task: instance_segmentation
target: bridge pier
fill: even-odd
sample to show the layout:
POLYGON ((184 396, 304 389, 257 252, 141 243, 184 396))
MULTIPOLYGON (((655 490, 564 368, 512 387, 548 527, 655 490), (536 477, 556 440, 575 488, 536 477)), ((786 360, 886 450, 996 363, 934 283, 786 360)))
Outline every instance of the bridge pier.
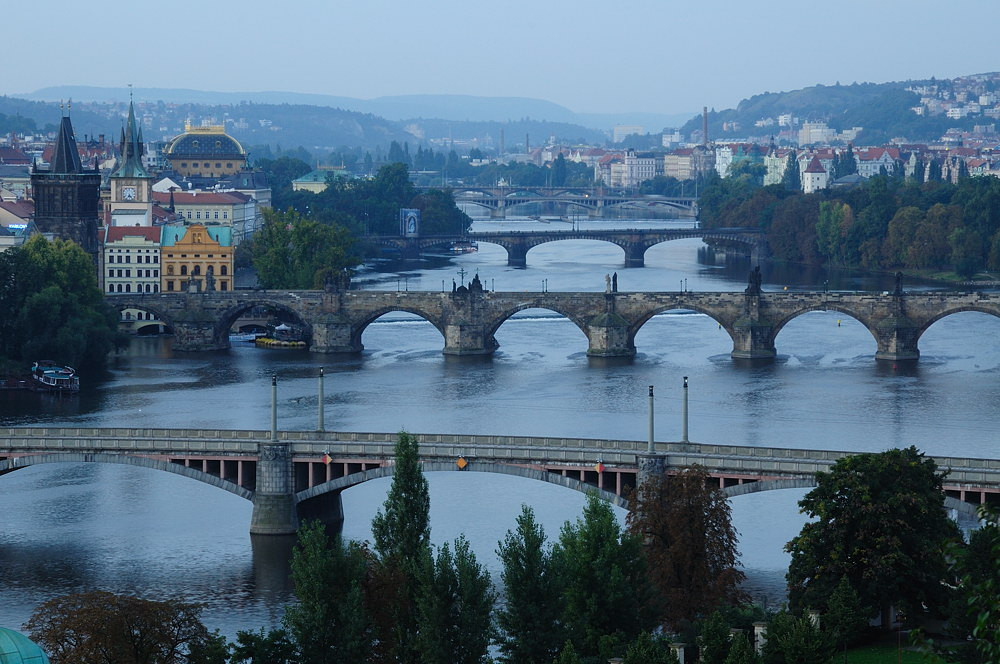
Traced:
POLYGON ((256 488, 252 499, 253 507, 250 529, 251 535, 295 535, 298 525, 294 487, 293 463, 288 443, 270 441, 260 443, 256 473, 256 488))
POLYGON ((502 202, 495 208, 490 208, 490 219, 505 219, 506 216, 505 211, 505 207, 502 202))
POLYGON ((776 350, 774 344, 774 332, 772 323, 766 320, 762 320, 760 314, 760 294, 755 295, 747 294, 745 305, 745 314, 734 323, 731 330, 727 329, 733 337, 734 345, 731 357, 735 359, 772 359, 776 357, 776 350))
POLYGON ((175 317, 173 321, 174 336, 172 346, 174 351, 202 351, 223 350, 229 348, 228 334, 220 339, 216 335, 216 321, 194 315, 185 318, 175 317))
POLYGON ((876 360, 891 361, 914 361, 918 359, 920 354, 917 343, 919 334, 918 329, 914 323, 904 316, 894 316, 880 320, 872 331, 877 342, 876 360))
POLYGON ((526 255, 529 248, 521 242, 505 246, 508 253, 508 257, 507 262, 508 266, 524 268, 526 267, 526 255))
POLYGON ((444 355, 491 355, 499 345, 495 338, 489 331, 485 325, 479 324, 458 323, 446 325, 444 330, 445 342, 444 355))
MULTIPOLYGON (((629 337, 629 325, 627 320, 612 311, 610 311, 595 317, 588 322, 586 330, 589 342, 587 355, 591 357, 631 357, 636 354, 636 350, 629 337)), ((613 305, 613 296, 609 295, 607 297, 612 299, 613 305)))
POLYGON ((363 351, 363 346, 360 342, 360 334, 356 339, 349 320, 341 313, 328 313, 320 316, 318 320, 312 324, 312 342, 310 346, 310 351, 320 353, 356 353, 363 351))
POLYGON ((630 244, 625 247, 625 267, 644 267, 644 256, 647 246, 639 244, 630 244))

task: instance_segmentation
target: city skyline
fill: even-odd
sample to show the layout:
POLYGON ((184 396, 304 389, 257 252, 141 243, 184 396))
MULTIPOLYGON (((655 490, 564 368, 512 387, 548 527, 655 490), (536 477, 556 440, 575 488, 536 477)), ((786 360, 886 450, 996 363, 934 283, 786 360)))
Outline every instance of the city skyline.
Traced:
POLYGON ((105 0, 95 16, 93 6, 58 0, 43 25, 25 3, 4 8, 8 24, 6 69, 0 93, 14 96, 57 85, 127 86, 243 92, 274 90, 361 98, 414 94, 444 94, 532 98, 550 101, 580 113, 688 113, 706 106, 726 109, 753 95, 812 86, 961 76, 1000 69, 1000 58, 974 44, 988 44, 1000 7, 976 0, 958 0, 948 5, 927 1, 876 3, 846 0, 833 7, 807 6, 788 0, 763 3, 713 1, 696 6, 641 0, 615 4, 558 0, 543 4, 512 0, 501 7, 445 0, 404 6, 384 0, 338 5, 317 0, 302 0, 293 15, 257 0, 199 5, 184 1, 168 16, 117 0, 105 0), (957 30, 967 48, 948 48, 957 30), (110 47, 101 46, 101 34, 113 37, 110 47))

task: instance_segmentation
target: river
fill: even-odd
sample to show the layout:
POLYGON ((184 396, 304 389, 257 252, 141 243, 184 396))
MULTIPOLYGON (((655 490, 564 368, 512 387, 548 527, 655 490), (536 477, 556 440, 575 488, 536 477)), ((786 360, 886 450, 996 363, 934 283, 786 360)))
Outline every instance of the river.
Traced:
MULTIPOLYGON (((110 375, 71 400, 16 394, 0 395, 0 425, 269 428, 271 374, 278 375, 280 428, 313 429, 316 425, 316 374, 324 366, 326 426, 328 430, 440 432, 646 439, 646 386, 656 387, 656 428, 658 440, 679 439, 682 376, 690 380, 690 438, 696 442, 870 451, 912 444, 929 453, 999 458, 996 429, 1000 400, 1000 320, 977 312, 957 314, 935 323, 920 341, 921 359, 915 367, 876 364, 874 339, 860 324, 837 313, 812 312, 789 323, 777 337, 778 360, 752 368, 733 364, 730 337, 706 316, 678 311, 656 316, 637 334, 634 360, 588 360, 586 337, 573 324, 546 311, 530 310, 503 324, 496 335, 501 346, 492 358, 455 358, 442 355, 443 340, 430 324, 406 314, 389 314, 368 327, 361 356, 325 356, 299 351, 260 350, 244 343, 219 353, 174 353, 169 338, 139 338, 111 361, 110 375)), ((251 504, 233 495, 178 476, 128 466, 61 464, 27 468, 0 478, 0 625, 19 629, 40 602, 60 594, 97 589, 203 602, 205 623, 232 638, 237 630, 276 625, 289 598, 286 542, 251 542, 248 532, 251 504)), ((383 261, 364 269, 357 280, 364 289, 440 290, 478 273, 486 288, 500 290, 601 291, 605 274, 618 272, 619 290, 736 291, 746 287, 747 263, 708 260, 697 239, 663 243, 646 252, 646 268, 623 268, 623 250, 606 242, 570 241, 542 245, 528 252, 527 269, 507 268, 504 249, 483 242, 476 253, 403 263, 383 261)), ((494 550, 525 502, 532 505, 551 539, 564 522, 579 517, 583 494, 515 477, 475 474, 431 473, 432 537, 437 544, 465 534, 479 557, 498 575, 494 550)), ((788 558, 781 548, 804 523, 796 505, 804 489, 747 495, 731 500, 750 592, 760 602, 780 603, 788 558)), ((881 290, 891 288, 891 277, 763 265, 764 290, 827 288, 881 290)), ((364 484, 344 493, 345 537, 370 539, 369 522, 384 500, 388 479, 364 484)), ((477 229, 534 227, 526 222, 478 222, 477 229)))

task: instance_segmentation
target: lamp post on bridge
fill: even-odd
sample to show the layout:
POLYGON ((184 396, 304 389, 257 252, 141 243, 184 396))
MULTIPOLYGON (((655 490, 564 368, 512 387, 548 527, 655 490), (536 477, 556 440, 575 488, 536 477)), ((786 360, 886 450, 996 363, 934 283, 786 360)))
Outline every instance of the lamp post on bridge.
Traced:
POLYGON ((319 367, 318 386, 318 426, 317 430, 321 432, 325 431, 324 416, 324 367, 319 367))

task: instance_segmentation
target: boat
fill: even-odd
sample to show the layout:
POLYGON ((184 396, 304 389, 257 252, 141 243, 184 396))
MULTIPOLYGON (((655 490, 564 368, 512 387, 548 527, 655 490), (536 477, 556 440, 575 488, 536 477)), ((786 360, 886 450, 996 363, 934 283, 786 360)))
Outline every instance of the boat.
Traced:
POLYGON ((470 253, 478 251, 478 243, 474 241, 456 241, 452 242, 449 249, 451 253, 455 254, 470 253))
POLYGON ((37 391, 68 392, 78 392, 80 388, 78 375, 72 367, 59 365, 51 360, 39 360, 34 362, 31 373, 33 388, 37 391))

